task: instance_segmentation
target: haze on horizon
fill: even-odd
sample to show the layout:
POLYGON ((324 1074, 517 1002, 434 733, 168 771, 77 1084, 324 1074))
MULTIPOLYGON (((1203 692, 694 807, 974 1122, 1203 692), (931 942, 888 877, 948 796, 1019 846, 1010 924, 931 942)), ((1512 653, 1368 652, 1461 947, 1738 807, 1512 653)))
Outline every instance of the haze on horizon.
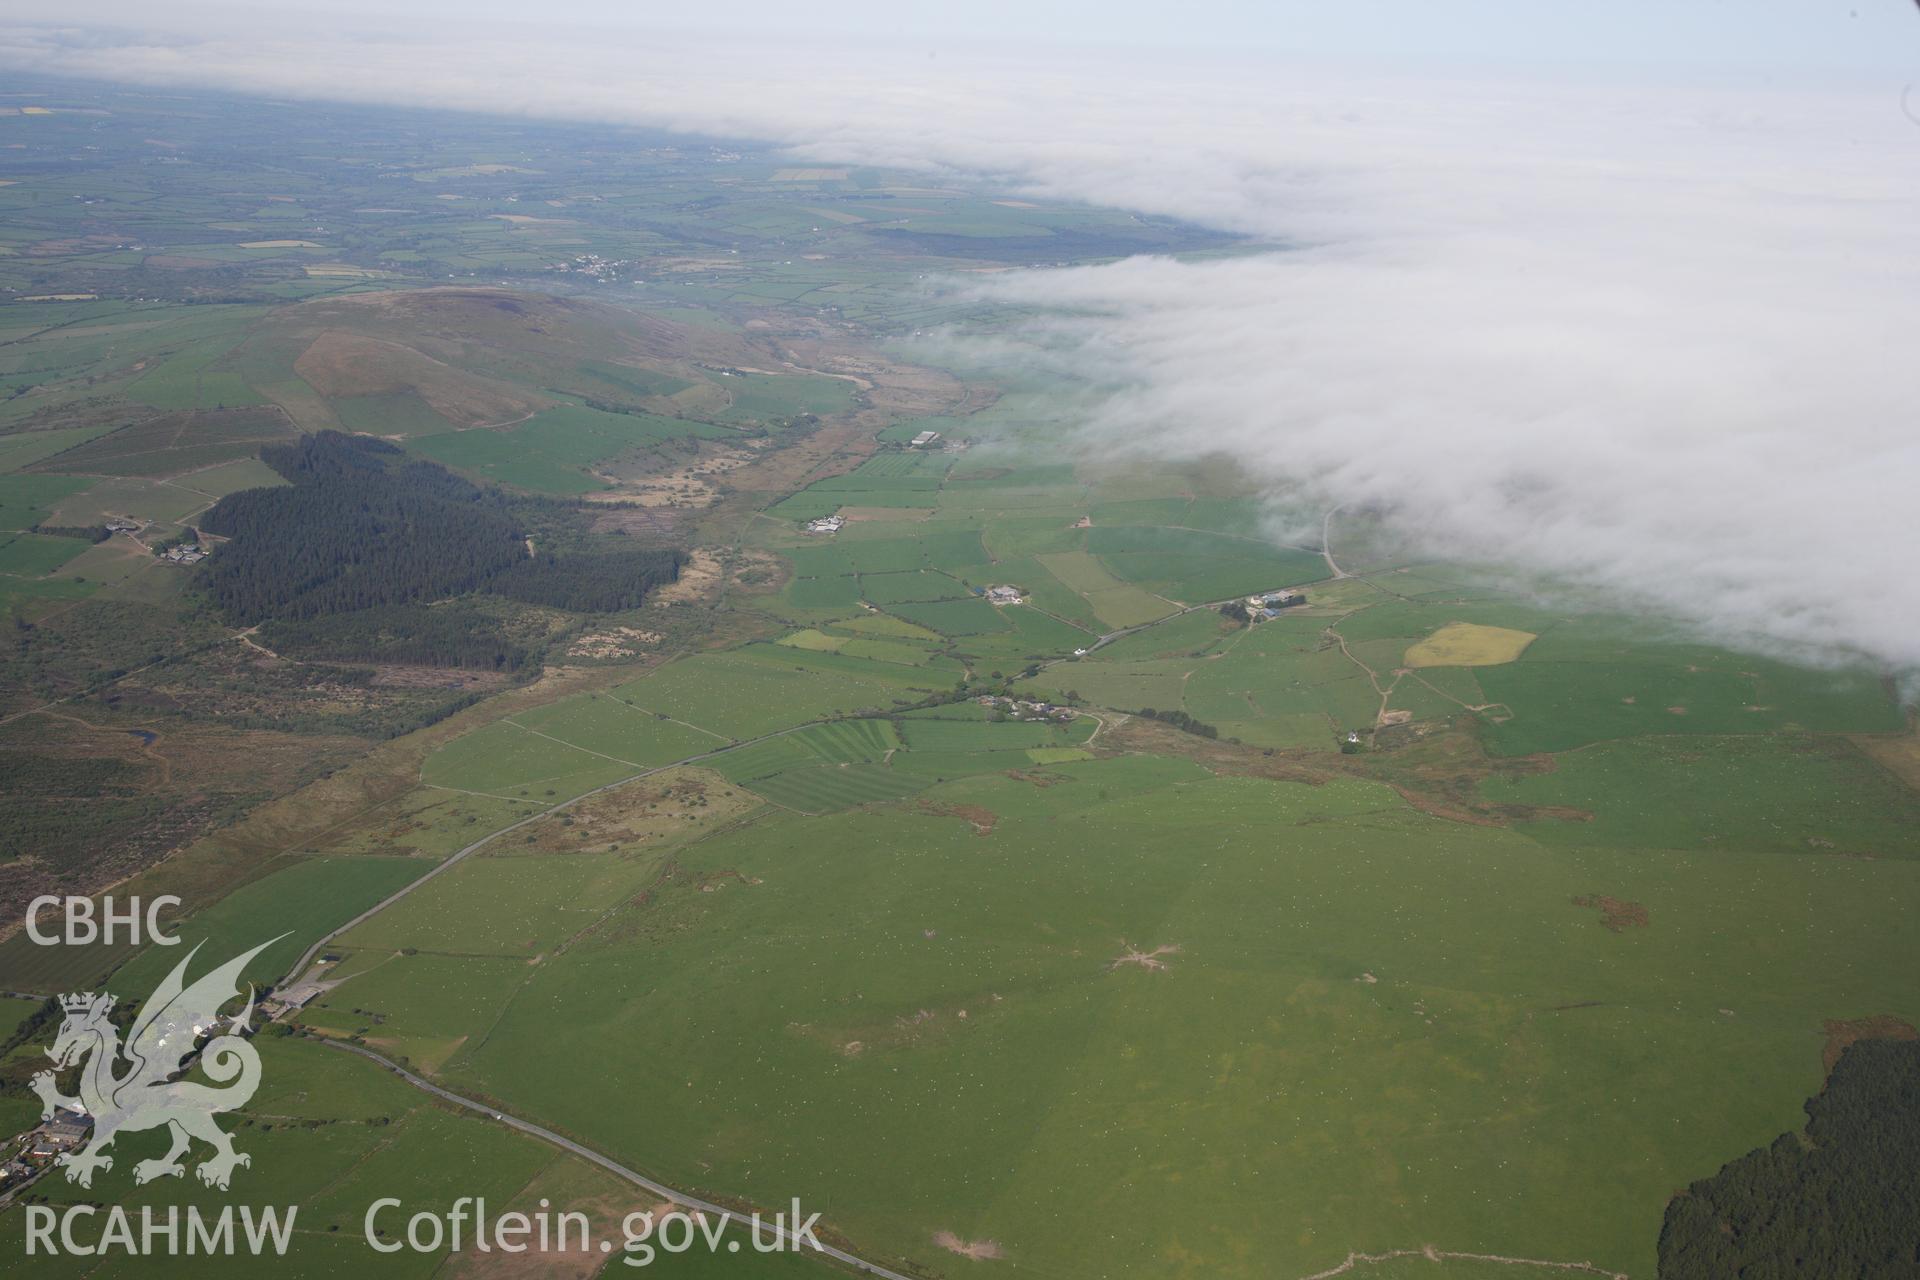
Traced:
POLYGON ((1276 246, 1229 262, 1142 261, 1001 275, 985 292, 1054 311, 1036 339, 1111 392, 1082 431, 1089 446, 1162 457, 1228 453, 1274 493, 1387 510, 1437 552, 1553 575, 1700 625, 1722 640, 1920 668, 1920 576, 1910 571, 1920 440, 1909 421, 1920 398, 1920 122, 1902 89, 1920 66, 1920 15, 1910 3, 1637 3, 1577 9, 1516 4, 1187 5, 1176 18, 1148 5, 976 5, 963 20, 842 2, 807 17, 816 44, 775 38, 791 10, 743 0, 703 8, 704 23, 738 26, 740 37, 647 26, 604 3, 562 6, 568 20, 602 24, 591 40, 560 26, 492 25, 502 6, 435 4, 400 24, 359 3, 310 6, 268 22, 203 7, 159 20, 131 6, 49 6, 33 1, 0 34, 0 66, 109 80, 638 125, 765 141, 814 159, 917 167, 980 177, 1012 189, 1188 219, 1276 246))

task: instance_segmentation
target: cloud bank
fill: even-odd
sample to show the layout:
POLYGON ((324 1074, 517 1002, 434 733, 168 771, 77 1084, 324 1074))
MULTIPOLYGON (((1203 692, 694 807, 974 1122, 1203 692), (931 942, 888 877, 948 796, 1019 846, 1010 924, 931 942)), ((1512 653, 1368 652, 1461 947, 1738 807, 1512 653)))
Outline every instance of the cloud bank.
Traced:
POLYGON ((0 64, 136 81, 656 126, 784 143, 808 158, 957 170, 1032 192, 1169 215, 1286 244, 1288 249, 1209 263, 1150 260, 997 277, 989 294, 1052 310, 1045 337, 1111 390, 1086 430, 1099 445, 1170 457, 1223 452, 1272 489, 1378 506, 1440 553, 1504 562, 1600 588, 1740 641, 1863 653, 1892 668, 1920 668, 1920 576, 1911 566, 1920 478, 1920 126, 1902 111, 1897 87, 1800 89, 1388 79, 1235 62, 1032 60, 953 50, 934 60, 876 48, 801 50, 556 37, 553 32, 436 37, 402 34, 133 38, 26 29, 0 37, 0 64))

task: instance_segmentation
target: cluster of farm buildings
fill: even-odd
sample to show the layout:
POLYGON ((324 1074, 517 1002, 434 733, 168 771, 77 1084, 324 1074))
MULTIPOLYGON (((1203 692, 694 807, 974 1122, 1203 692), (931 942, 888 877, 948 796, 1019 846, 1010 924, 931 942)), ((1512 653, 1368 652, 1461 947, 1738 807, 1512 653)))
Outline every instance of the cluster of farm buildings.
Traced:
POLYGON ((1305 592, 1282 590, 1248 596, 1244 603, 1250 620, 1257 621, 1267 620, 1278 617, 1282 609, 1304 605, 1306 601, 1305 592))
POLYGON ((92 1128, 92 1118, 80 1112, 56 1109, 50 1118, 14 1137, 8 1145, 11 1153, 0 1165, 0 1193, 9 1194, 34 1179, 61 1155, 82 1146, 92 1128))
MULTIPOLYGON (((161 559, 170 563, 186 565, 196 564, 210 554, 211 548, 196 540, 192 542, 185 542, 158 553, 161 559)), ((146 527, 145 523, 123 516, 115 516, 104 520, 103 526, 109 534, 137 535, 146 527)), ((188 529, 198 537, 199 531, 188 529)))
POLYGON ((1075 713, 1069 708, 1045 702, 1018 699, 1004 696, 984 695, 976 699, 978 704, 989 709, 1003 711, 1010 719, 1030 721, 1049 721, 1064 722, 1072 719, 1075 713))

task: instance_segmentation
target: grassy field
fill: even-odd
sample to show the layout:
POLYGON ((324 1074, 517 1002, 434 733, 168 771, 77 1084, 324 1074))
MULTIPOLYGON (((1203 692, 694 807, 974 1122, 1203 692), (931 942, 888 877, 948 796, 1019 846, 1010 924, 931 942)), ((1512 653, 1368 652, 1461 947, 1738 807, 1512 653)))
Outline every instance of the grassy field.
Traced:
POLYGON ((1134 1266, 1141 1257, 1226 1275, 1306 1274, 1359 1251, 1434 1246, 1647 1270, 1663 1197, 1712 1151, 1740 1152, 1789 1126, 1819 1075, 1818 1026, 1839 1010, 1918 1013, 1897 974, 1913 866, 1729 848, 1675 862, 1624 850, 1548 848, 1525 837, 1418 817, 1384 789, 1349 783, 1314 787, 1211 778, 1180 762, 1134 759, 1054 764, 1061 781, 1044 789, 999 775, 933 789, 923 808, 782 821, 699 843, 682 855, 694 879, 626 909, 586 944, 539 968, 480 1049, 453 1058, 448 1076, 511 1095, 564 1124, 596 1123, 618 1146, 754 1196, 805 1184, 838 1226, 888 1251, 937 1263, 933 1233, 999 1240, 1013 1264, 1042 1271, 1134 1266), (698 1085, 685 1106, 638 1123, 590 1109, 590 1064, 615 1044, 647 1048, 623 1074, 645 1091, 698 1085), (1651 925, 1616 933, 1574 899, 1598 893, 1649 905, 1651 925), (1110 1206, 1115 1216, 1061 1221, 1048 1202, 1067 1192, 1110 1206), (1841 933, 1852 939, 1845 962, 1809 969, 1807 955, 1841 933), (722 894, 696 892, 701 867, 749 878, 722 894), (842 904, 857 899, 883 930, 843 928, 842 904), (796 1105, 823 1120, 801 1133, 778 1119, 796 1105), (1192 1231, 1202 1213, 1225 1214, 1231 1229, 1192 1231), (643 1030, 666 1022, 688 1030, 668 1042, 643 1030), (1724 892, 1735 864, 1746 890, 1724 892))
POLYGON ((0 528, 17 532, 49 520, 62 501, 87 488, 88 482, 83 478, 47 475, 0 474, 0 528))
MULTIPOLYGON (((0 853, 11 890, 109 816, 158 863, 102 864, 125 892, 181 891, 197 967, 283 933, 248 976, 272 982, 307 945, 471 844, 477 851, 330 944, 332 986, 297 1018, 314 1037, 351 1038, 683 1188, 736 1203, 804 1202, 863 1255, 921 1276, 1525 1279, 1569 1272, 1471 1253, 1652 1276, 1663 1206, 1677 1189, 1800 1124, 1838 1020, 1920 1020, 1912 905, 1920 891, 1920 767, 1898 672, 1796 667, 1386 545, 1351 511, 1333 525, 1343 580, 1312 542, 1325 511, 1288 505, 1218 459, 1133 461, 1074 449, 1085 391, 1025 365, 932 369, 928 332, 1017 336, 1030 317, 925 286, 958 270, 1239 249, 1188 227, 889 171, 558 124, 252 101, 238 147, 233 104, 113 91, 97 114, 0 115, 24 167, 0 181, 0 604, 6 613, 8 813, 63 838, 0 853), (370 433, 508 490, 546 552, 675 545, 722 572, 613 618, 479 604, 564 644, 510 671, 313 662, 249 649, 209 608, 198 571, 160 564, 125 533, 99 544, 31 531, 129 516, 170 538, 224 493, 285 482, 256 458, 262 444, 328 428, 370 433), (1072 703, 1066 722, 1018 722, 982 703, 1009 694, 1072 703), (1219 602, 1300 586, 1308 601, 1253 625, 1219 602), (651 637, 604 655, 571 648, 592 633, 651 637), (1005 583, 1028 602, 996 609, 979 593, 1005 583), (850 519, 830 536, 796 524, 835 511, 850 519)), ((262 1034, 262 1090, 238 1117, 245 1199, 302 1206, 290 1275, 589 1275, 611 1260, 374 1254, 356 1239, 369 1200, 585 1203, 603 1221, 647 1197, 313 1039, 262 1034)), ((38 948, 15 936, 0 947, 10 989, 147 992, 187 948, 38 948)), ((191 1181, 133 1188, 127 1158, 91 1192, 43 1181, 52 1201, 226 1204, 191 1181)), ((696 1258, 652 1264, 682 1277, 829 1275, 804 1262, 696 1258)), ((0 1131, 27 1123, 37 1044, 0 1061, 0 1131)), ((118 1258, 49 1261, 34 1274, 116 1277, 169 1269, 118 1258)), ((194 1274, 256 1275, 250 1260, 193 1260, 194 1274)), ((20 1247, 20 1212, 0 1213, 0 1250, 20 1247)))
POLYGON ((1762 737, 1674 737, 1629 743, 1604 743, 1562 756, 1553 771, 1521 778, 1489 778, 1481 792, 1497 802, 1571 809, 1589 816, 1583 820, 1544 820, 1524 824, 1536 838, 1552 844, 1712 850, 1726 848, 1869 859, 1920 857, 1920 797, 1843 740, 1778 735, 1762 737))
POLYGON ((1139 587, 1130 585, 1115 577, 1100 560, 1086 552, 1063 552, 1035 557, 1040 564, 1066 587, 1084 598, 1099 621, 1114 630, 1145 624, 1175 612, 1176 606, 1139 587))
POLYGON ((284 413, 263 409, 208 409, 164 414, 91 439, 35 464, 39 469, 53 472, 143 476, 171 476, 250 457, 264 444, 287 441, 296 433, 284 413))
POLYGON ((895 800, 923 788, 924 781, 909 774, 876 765, 848 764, 836 766, 812 765, 792 768, 755 779, 745 785, 779 806, 802 813, 815 814, 882 801, 895 800))
MULTIPOLYGON (((422 781, 434 786, 486 796, 522 800, 539 807, 577 794, 639 771, 634 762, 610 758, 539 734, 503 719, 453 741, 430 757, 420 772, 422 781)), ((646 719, 634 715, 635 724, 646 728, 646 719)))
POLYGON ((643 709, 664 713, 731 739, 745 739, 808 720, 873 708, 886 709, 898 700, 911 701, 935 689, 950 687, 952 676, 831 654, 815 654, 772 645, 756 645, 726 653, 697 655, 662 668, 640 680, 621 686, 614 695, 643 709))
MULTIPOLYGON (((420 1209, 445 1212, 445 1187, 457 1186, 503 1207, 523 1196, 574 1194, 604 1222, 609 1201, 622 1193, 604 1176, 554 1148, 473 1115, 447 1110, 369 1063, 311 1040, 268 1038, 257 1042, 263 1062, 262 1086, 244 1111, 227 1123, 252 1164, 236 1172, 233 1194, 254 1207, 296 1208, 287 1254, 276 1265, 281 1274, 426 1277, 460 1262, 447 1249, 379 1254, 362 1239, 362 1221, 373 1200, 388 1195, 403 1201, 392 1217, 395 1228, 420 1209)), ((133 1186, 133 1158, 160 1154, 165 1144, 154 1134, 135 1134, 116 1144, 123 1157, 87 1191, 50 1176, 37 1183, 31 1194, 58 1209, 77 1202, 115 1202, 136 1213, 152 1205, 163 1222, 168 1206, 194 1206, 215 1217, 230 1198, 189 1177, 133 1186)), ((134 1276, 185 1271, 188 1259, 138 1258, 116 1250, 102 1258, 67 1255, 36 1258, 34 1274, 50 1276, 134 1276)), ((260 1261, 243 1254, 190 1260, 196 1275, 257 1275, 260 1261)), ((24 1252, 24 1213, 0 1214, 0 1249, 24 1252)))
POLYGON ((308 946, 332 929, 426 872, 430 864, 417 859, 364 856, 305 858, 244 887, 211 906, 188 915, 174 930, 183 946, 146 949, 113 976, 124 990, 147 992, 198 943, 205 947, 191 972, 270 939, 280 938, 258 956, 244 976, 260 984, 278 980, 308 946))
POLYGON ((646 712, 617 695, 580 695, 514 718, 512 723, 547 739, 597 753, 616 762, 651 768, 722 746, 725 740, 712 733, 646 712))
POLYGON ((594 464, 614 459, 629 449, 670 439, 720 437, 733 433, 701 423, 652 415, 606 413, 585 406, 567 405, 541 411, 522 423, 490 429, 479 428, 419 437, 412 444, 423 454, 460 471, 519 488, 564 495, 588 493, 612 486, 593 472, 594 464))
POLYGON ((468 860, 339 939, 344 950, 396 950, 407 947, 444 955, 533 957, 558 944, 643 888, 659 870, 650 855, 515 856, 500 853, 468 860))

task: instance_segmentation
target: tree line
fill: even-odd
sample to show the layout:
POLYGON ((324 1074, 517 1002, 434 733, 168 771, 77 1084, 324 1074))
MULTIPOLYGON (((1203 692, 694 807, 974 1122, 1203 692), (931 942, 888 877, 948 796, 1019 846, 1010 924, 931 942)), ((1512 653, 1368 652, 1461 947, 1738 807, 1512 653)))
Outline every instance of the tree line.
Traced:
POLYGON ((499 620, 458 601, 430 607, 416 604, 383 606, 309 619, 273 620, 261 626, 259 637, 265 646, 284 656, 516 672, 537 657, 536 650, 510 637, 499 620))
POLYGON ((1208 739, 1218 739, 1219 733, 1216 726, 1196 719, 1182 710, 1158 710, 1151 708, 1142 708, 1132 714, 1165 723, 1183 731, 1208 739))

